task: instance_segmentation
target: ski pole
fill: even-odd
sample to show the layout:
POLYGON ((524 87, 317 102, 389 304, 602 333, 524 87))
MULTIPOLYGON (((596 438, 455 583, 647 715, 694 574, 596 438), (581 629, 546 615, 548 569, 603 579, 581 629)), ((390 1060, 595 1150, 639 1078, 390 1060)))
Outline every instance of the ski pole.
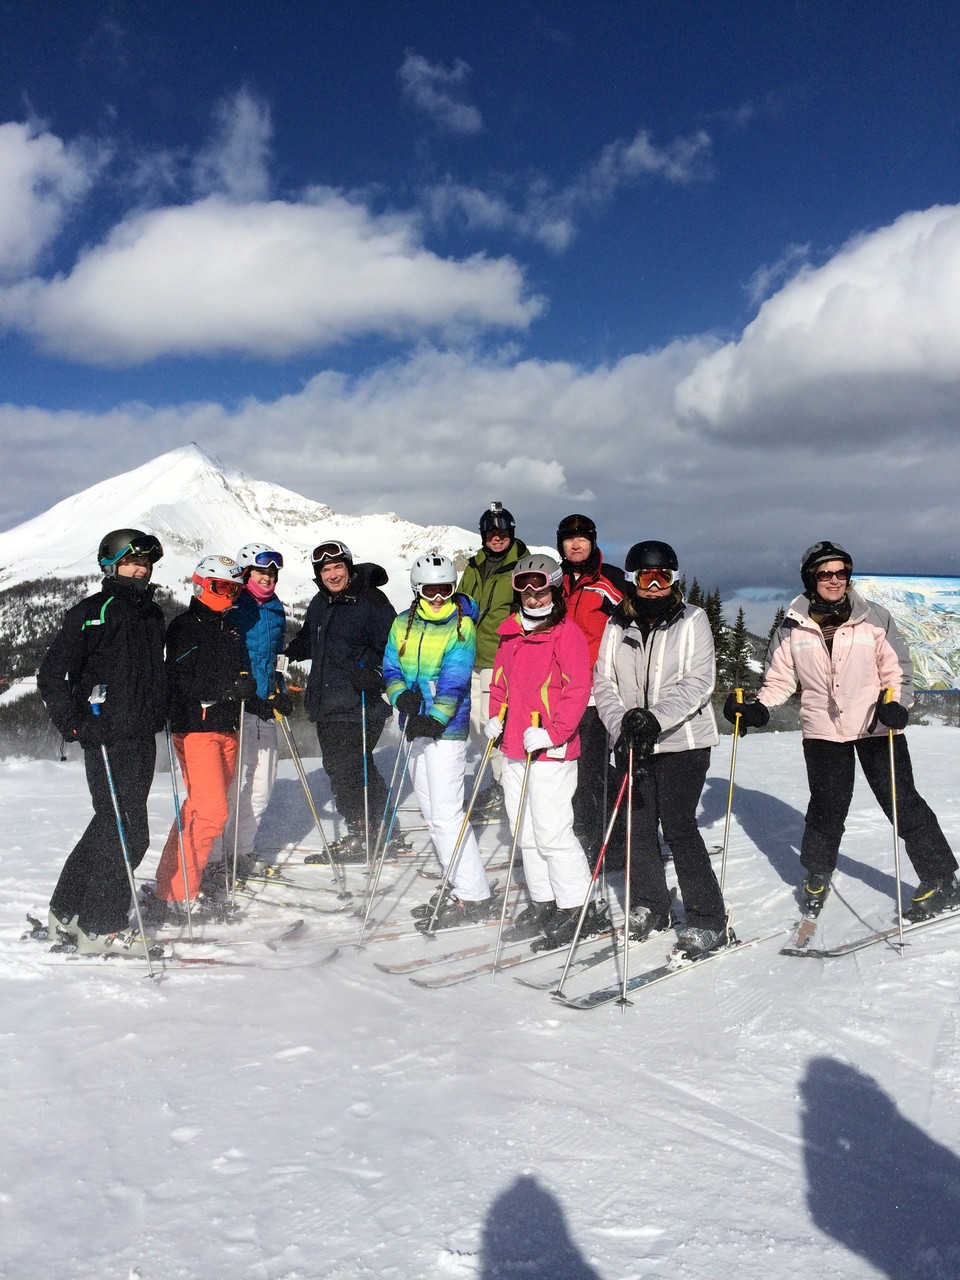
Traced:
POLYGON ((367 747, 367 727, 366 694, 362 689, 360 695, 361 717, 361 739, 363 766, 364 822, 365 856, 368 873, 370 868, 371 858, 370 835, 369 792, 369 773, 367 747))
POLYGON ((286 718, 274 707, 274 714, 282 730, 286 744, 299 778, 311 813, 321 840, 322 846, 340 890, 338 897, 342 899, 353 896, 347 891, 343 873, 333 857, 321 825, 321 821, 314 802, 300 754, 287 724, 286 718))
MULTIPOLYGON (((891 793, 891 816, 893 837, 898 934, 898 945, 901 957, 904 953, 904 945, 902 907, 901 876, 897 803, 895 755, 895 732, 893 728, 888 728, 888 747, 891 793)), ((887 688, 883 696, 884 702, 889 703, 894 700, 894 689, 887 688)))
POLYGON ((135 879, 124 831, 118 795, 108 757, 106 745, 102 743, 101 752, 116 820, 118 834, 137 919, 138 928, 143 946, 150 978, 156 980, 150 953, 150 947, 146 937, 140 906, 137 895, 135 879))
MULTIPOLYGON (((453 850, 445 868, 438 895, 438 903, 442 903, 449 882, 455 875, 467 834, 473 809, 482 784, 484 773, 499 739, 488 739, 480 765, 476 773, 471 793, 453 850)), ((503 724, 507 709, 507 704, 503 703, 497 716, 503 724)))
POLYGON ((170 767, 173 796, 176 818, 181 869, 184 887, 184 904, 187 920, 189 938, 193 940, 192 908, 188 885, 185 847, 183 833, 182 818, 178 787, 176 779, 176 764, 171 732, 169 722, 165 726, 165 731, 170 767))
MULTIPOLYGON (((724 887, 729 835, 734 789, 734 780, 738 743, 740 735, 741 712, 737 710, 734 721, 728 793, 724 827, 719 884, 720 893, 722 897, 724 887)), ((743 704, 743 689, 738 687, 734 690, 737 704, 743 704)))
POLYGON ((399 805, 399 794, 408 765, 413 741, 404 739, 402 747, 405 743, 406 750, 402 752, 403 766, 398 787, 398 799, 394 807, 382 842, 378 842, 378 849, 374 859, 375 867, 374 875, 368 875, 363 912, 363 917, 355 950, 360 950, 381 875, 386 855, 386 851, 399 805))
MULTIPOLYGON (((384 828, 390 808, 396 783, 398 769, 401 763, 401 759, 404 754, 405 738, 401 728, 400 733, 400 740, 392 769, 391 776, 385 799, 374 850, 374 859, 379 852, 384 833, 384 828)), ((394 816, 397 809, 395 805, 394 816)))
MULTIPOLYGON (((605 867, 605 856, 627 787, 629 774, 625 772, 618 791, 613 810, 609 819, 602 844, 573 938, 569 946, 565 966, 556 993, 562 996, 562 991, 575 950, 578 944, 588 905, 592 899, 594 888, 602 867, 605 867)), ((625 925, 625 947, 628 942, 625 925)))
POLYGON ((240 804, 243 781, 243 753, 244 731, 245 699, 241 699, 239 709, 236 766, 235 765, 236 781, 232 862, 232 874, 228 869, 226 888, 231 907, 236 906, 236 888, 240 815, 240 804))
POLYGON ((629 967, 629 925, 631 894, 630 888, 632 856, 632 825, 634 774, 634 749, 631 743, 628 753, 627 774, 627 801, 625 855, 625 882, 623 974, 621 995, 618 1002, 623 1010, 632 1003, 627 999, 629 967))
MULTIPOLYGON (((518 807, 505 880, 505 884, 491 977, 495 977, 499 960, 503 932, 516 852, 523 824, 530 772, 534 753, 527 751, 526 755, 518 807)), ((540 712, 531 712, 531 727, 539 727, 541 722, 540 712)), ((434 920, 439 909, 439 901, 434 911, 434 920)))

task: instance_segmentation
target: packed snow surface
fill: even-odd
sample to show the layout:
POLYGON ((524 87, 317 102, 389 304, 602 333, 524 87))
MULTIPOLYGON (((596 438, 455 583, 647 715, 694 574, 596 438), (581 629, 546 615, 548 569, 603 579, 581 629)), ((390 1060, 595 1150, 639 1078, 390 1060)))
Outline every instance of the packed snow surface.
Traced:
MULTIPOLYGON (((353 948, 355 920, 257 905, 235 935, 303 915, 307 936, 276 952, 252 941, 218 954, 255 960, 254 967, 169 970, 155 984, 134 964, 75 965, 20 937, 26 911, 43 914, 61 864, 90 811, 80 763, 0 761, 3 1060, 6 1079, 0 1182, 3 1276, 157 1280, 289 1280, 438 1277, 527 1280, 769 1278, 944 1280, 960 1275, 960 1106, 960 916, 915 936, 904 952, 883 944, 838 960, 791 959, 777 953, 787 934, 726 955, 637 994, 632 1006, 575 1012, 512 980, 549 971, 555 958, 434 991, 375 968, 381 963, 479 942, 478 931, 353 948), (328 965, 305 966, 339 942, 340 954, 328 965)), ((806 793, 799 734, 748 735, 740 744, 725 888, 741 939, 789 927, 797 917, 798 848, 806 793)), ((834 944, 891 922, 895 892, 891 830, 859 780, 833 893, 822 914, 822 939, 834 944)), ((910 729, 916 777, 956 849, 960 844, 956 728, 910 729)), ((291 762, 285 762, 261 839, 299 874, 329 884, 328 871, 293 866, 317 840, 291 762)), ((402 915, 436 886, 416 872, 430 854, 386 869, 382 915, 402 915)), ((731 739, 716 749, 700 819, 709 844, 722 839, 731 739)), ((153 842, 141 873, 152 871, 172 814, 169 775, 158 774, 151 801, 153 842)), ((330 835, 336 828, 323 773, 305 761, 330 835)), ((661 938, 630 954, 631 973, 660 961, 669 945, 661 938)), ((482 830, 481 846, 498 862, 507 834, 495 825, 482 830)), ((426 841, 408 797, 399 816, 417 849, 426 841)), ((388 774, 397 746, 387 737, 379 755, 388 774)), ((302 892, 299 898, 334 906, 333 894, 302 892)), ((614 969, 592 970, 594 982, 616 981, 614 969)), ((350 886, 360 892, 364 873, 349 868, 350 886)), ((904 858, 904 893, 915 881, 904 858)))

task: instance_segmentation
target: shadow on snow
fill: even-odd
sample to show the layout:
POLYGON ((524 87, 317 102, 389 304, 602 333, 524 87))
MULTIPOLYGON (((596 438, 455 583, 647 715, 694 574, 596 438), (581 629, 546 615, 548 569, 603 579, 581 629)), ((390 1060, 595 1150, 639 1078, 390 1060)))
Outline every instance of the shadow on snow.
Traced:
POLYGON ((600 1280, 600 1274, 588 1264, 569 1236, 563 1211, 557 1200, 531 1176, 520 1176, 493 1201, 484 1224, 481 1253, 480 1280, 507 1280, 511 1277, 521 1277, 525 1280, 600 1280))

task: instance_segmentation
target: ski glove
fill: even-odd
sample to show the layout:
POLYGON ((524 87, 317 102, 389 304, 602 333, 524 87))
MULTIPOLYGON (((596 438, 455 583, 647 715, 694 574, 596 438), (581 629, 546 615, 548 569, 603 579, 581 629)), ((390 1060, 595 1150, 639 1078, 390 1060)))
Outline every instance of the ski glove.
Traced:
POLYGON ((645 777, 650 771, 650 762, 653 756, 654 739, 648 738, 641 748, 630 742, 625 734, 621 733, 615 743, 613 748, 615 767, 623 773, 629 766, 629 752, 633 744, 633 760, 635 777, 645 777))
POLYGON ((76 736, 81 746, 85 749, 99 750, 100 747, 107 744, 109 735, 106 720, 101 716, 91 716, 82 721, 77 729, 76 736))
POLYGON ((770 716, 769 709, 762 703, 755 699, 745 702, 737 702, 736 691, 731 691, 726 698, 723 709, 724 718, 731 724, 735 724, 738 711, 740 715, 740 727, 739 732, 741 736, 750 728, 762 728, 768 723, 770 716))
POLYGON ((909 720, 909 710, 897 701, 879 703, 877 710, 877 718, 887 729, 900 730, 905 728, 909 720))
POLYGON ((405 689, 398 695, 395 705, 398 712, 410 716, 419 714, 423 701, 420 689, 405 689))
POLYGON ((651 754, 654 745, 661 732, 661 725, 655 715, 646 708, 634 707, 626 712, 621 723, 621 733, 635 749, 645 755, 651 754))
POLYGON ((492 717, 486 721, 483 727, 483 731, 486 738, 492 741, 496 741, 502 736, 504 729, 503 723, 499 717, 492 717))
POLYGON ((375 668, 370 668, 357 665, 351 671, 350 677, 352 686, 355 692, 373 694, 380 693, 382 689, 382 679, 380 671, 375 668))
POLYGON ((293 707, 293 703, 289 694, 284 690, 278 689, 271 700, 273 708, 281 715, 286 717, 291 714, 293 707))
POLYGON ((242 673, 234 683, 222 696, 222 701, 232 702, 251 701, 257 696, 257 682, 249 673, 242 673))
POLYGON ((445 726, 431 716, 417 714, 409 716, 405 729, 406 737, 411 742, 420 737, 437 740, 442 736, 445 726))
POLYGON ((524 750, 529 754, 551 748, 555 745, 549 733, 544 727, 530 726, 524 730, 523 739, 524 750))

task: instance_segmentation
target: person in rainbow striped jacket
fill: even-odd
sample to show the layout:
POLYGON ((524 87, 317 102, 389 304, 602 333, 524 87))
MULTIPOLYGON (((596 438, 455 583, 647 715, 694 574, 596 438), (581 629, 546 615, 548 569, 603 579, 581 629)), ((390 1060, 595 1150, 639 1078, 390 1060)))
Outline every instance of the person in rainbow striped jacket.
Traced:
MULTIPOLYGON (((410 746, 408 769, 413 787, 440 863, 446 871, 464 824, 464 777, 469 729, 471 676, 476 655, 478 607, 471 597, 455 591, 456 571, 452 561, 444 555, 430 554, 419 557, 411 567, 410 580, 415 597, 409 609, 395 619, 389 634, 382 666, 386 697, 405 718, 404 727, 410 746)), ((443 929, 488 918, 494 906, 474 831, 468 824, 449 880, 450 890, 437 910, 437 926, 443 929)), ((413 912, 423 916, 423 907, 413 912)))

